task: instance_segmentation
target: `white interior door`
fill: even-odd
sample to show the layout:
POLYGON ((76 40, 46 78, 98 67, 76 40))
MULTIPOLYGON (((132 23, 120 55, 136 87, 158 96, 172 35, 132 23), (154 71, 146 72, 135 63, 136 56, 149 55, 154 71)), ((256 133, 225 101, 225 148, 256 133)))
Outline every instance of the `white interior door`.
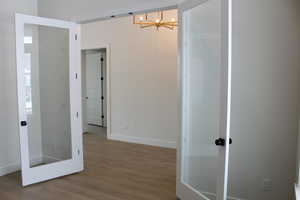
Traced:
POLYGON ((231 0, 191 0, 183 3, 179 6, 180 36, 180 57, 181 97, 181 139, 178 152, 177 196, 182 200, 225 200, 227 191, 227 179, 228 167, 229 145, 232 141, 229 135, 230 129, 231 65, 231 0))
POLYGON ((101 69, 102 68, 102 64, 101 60, 102 56, 100 51, 89 51, 86 55, 86 88, 87 98, 86 96, 87 102, 87 123, 91 125, 104 126, 102 118, 102 98, 101 100, 102 94, 102 85, 101 77, 103 77, 101 69))
POLYGON ((58 177, 78 172, 83 170, 82 137, 81 108, 80 60, 79 31, 78 25, 74 23, 38 17, 16 14, 16 39, 17 61, 18 97, 20 143, 22 172, 22 181, 24 186, 44 181, 58 177))

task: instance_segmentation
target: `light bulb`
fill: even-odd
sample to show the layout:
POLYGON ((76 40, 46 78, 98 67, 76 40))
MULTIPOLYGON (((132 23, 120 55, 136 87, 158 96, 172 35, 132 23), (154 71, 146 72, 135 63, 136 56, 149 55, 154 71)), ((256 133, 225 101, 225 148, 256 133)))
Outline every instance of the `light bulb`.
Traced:
POLYGON ((139 16, 139 20, 142 21, 145 19, 141 16, 140 18, 139 16))
POLYGON ((175 18, 172 18, 171 21, 174 22, 175 22, 175 18))
POLYGON ((156 19, 156 23, 159 23, 161 21, 158 19, 156 19))

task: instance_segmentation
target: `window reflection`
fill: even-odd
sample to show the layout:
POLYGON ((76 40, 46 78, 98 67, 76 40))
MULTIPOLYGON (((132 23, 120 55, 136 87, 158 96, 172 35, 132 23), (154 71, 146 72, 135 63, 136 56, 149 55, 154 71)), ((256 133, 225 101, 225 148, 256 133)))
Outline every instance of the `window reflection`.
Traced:
POLYGON ((26 100, 25 104, 26 102, 25 108, 26 106, 26 113, 28 114, 32 114, 32 95, 31 78, 31 54, 29 53, 25 53, 24 56, 24 68, 25 86, 26 100))

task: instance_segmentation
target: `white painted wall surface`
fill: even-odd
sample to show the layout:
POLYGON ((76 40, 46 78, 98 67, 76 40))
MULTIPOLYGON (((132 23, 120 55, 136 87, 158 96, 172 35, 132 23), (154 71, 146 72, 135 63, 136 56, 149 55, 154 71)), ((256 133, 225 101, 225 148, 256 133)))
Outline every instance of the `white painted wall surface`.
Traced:
POLYGON ((296 180, 296 160, 300 94, 300 8, 298 0, 233 0, 233 52, 232 97, 232 124, 231 131, 233 142, 231 146, 229 180, 229 195, 250 200, 274 200, 293 199, 294 184, 296 180), (264 191, 263 179, 272 179, 271 191, 264 191))
MULTIPOLYGON (((111 108, 111 138, 133 142, 144 143, 162 146, 175 147, 179 133, 178 124, 177 81, 177 31, 172 31, 161 28, 158 32, 154 28, 146 29, 142 29, 136 25, 132 25, 132 17, 124 17, 111 20, 103 21, 87 24, 82 26, 82 49, 93 49, 108 44, 110 45, 110 50, 111 108)), ((176 11, 172 11, 172 15, 176 15, 176 11)))
POLYGON ((0 94, 0 128, 1 126, 0 135, 0 175, 13 171, 19 168, 20 159, 19 144, 18 122, 17 111, 17 104, 16 71, 15 36, 14 14, 16 12, 33 15, 36 14, 36 0, 2 0, 0 8, 0 48, 0 94))

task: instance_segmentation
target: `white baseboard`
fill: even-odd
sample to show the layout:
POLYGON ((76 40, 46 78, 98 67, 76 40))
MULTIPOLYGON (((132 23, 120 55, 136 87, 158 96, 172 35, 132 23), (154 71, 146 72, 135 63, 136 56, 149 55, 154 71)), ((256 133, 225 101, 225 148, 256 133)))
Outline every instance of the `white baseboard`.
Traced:
POLYGON ((108 139, 111 140, 121 141, 124 142, 141 144, 153 146, 168 148, 176 149, 177 147, 177 143, 174 141, 167 141, 155 139, 149 138, 145 138, 130 136, 123 135, 117 134, 110 134, 109 136, 108 134, 108 139))
POLYGON ((20 170, 20 164, 11 164, 4 166, 0 167, 0 176, 2 176, 15 172, 20 170))
POLYGON ((84 133, 88 132, 88 128, 87 127, 83 127, 83 133, 84 133))
MULTIPOLYGON (((201 191, 201 193, 208 197, 210 198, 208 199, 216 199, 216 194, 214 193, 209 192, 201 191)), ((247 199, 236 198, 238 197, 227 196, 227 199, 230 200, 245 200, 247 199)))
MULTIPOLYGON (((5 176, 5 175, 13 173, 21 170, 21 164, 19 163, 13 163, 5 166, 1 166, 0 169, 0 176, 5 176)), ((42 157, 38 157, 31 159, 31 165, 37 165, 44 162, 55 162, 60 160, 61 159, 54 158, 50 156, 44 156, 42 157)))
MULTIPOLYGON (((2 176, 12 173, 16 172, 21 170, 21 164, 19 163, 13 163, 9 164, 5 166, 1 166, 0 169, 0 176, 2 176)), ((42 162, 43 158, 41 157, 37 157, 33 159, 32 158, 31 163, 33 165, 38 164, 42 162)))

